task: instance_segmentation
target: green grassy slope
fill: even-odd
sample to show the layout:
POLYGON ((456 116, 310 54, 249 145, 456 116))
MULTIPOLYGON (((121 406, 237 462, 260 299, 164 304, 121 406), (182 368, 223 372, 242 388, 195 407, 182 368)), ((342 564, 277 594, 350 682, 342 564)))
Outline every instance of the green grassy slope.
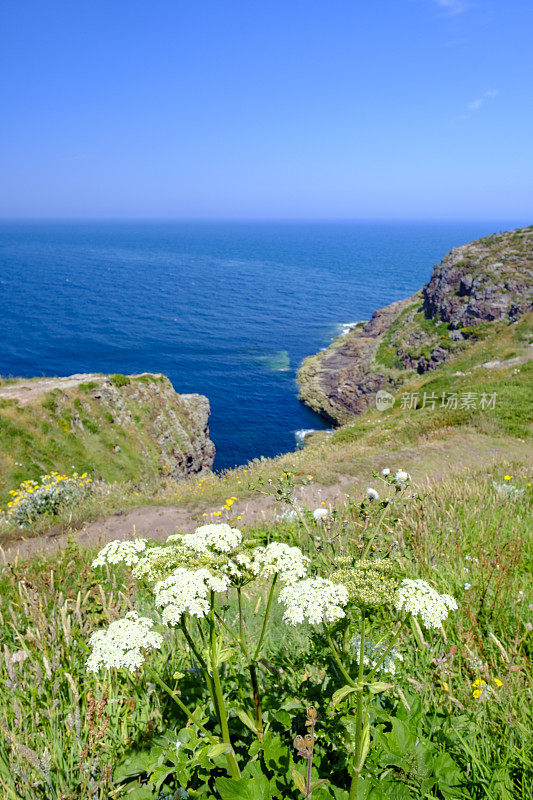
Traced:
MULTIPOLYGON (((0 396, 0 502, 4 502, 10 489, 27 479, 38 479, 41 474, 55 470, 69 474, 75 469, 103 479, 108 483, 130 481, 157 485, 162 475, 170 474, 177 458, 185 457, 195 439, 204 434, 195 416, 195 406, 176 394, 168 379, 163 375, 116 376, 100 376, 66 389, 58 388, 41 394, 22 405, 15 399, 0 396)), ((2 381, 0 388, 17 386, 17 381, 2 381)))

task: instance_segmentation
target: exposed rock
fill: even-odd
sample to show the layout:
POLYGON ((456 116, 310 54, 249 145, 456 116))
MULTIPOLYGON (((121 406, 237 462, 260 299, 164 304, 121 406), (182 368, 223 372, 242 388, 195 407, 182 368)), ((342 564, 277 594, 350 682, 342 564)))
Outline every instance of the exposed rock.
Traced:
POLYGON ((457 328, 499 320, 513 321, 533 308, 533 227, 503 234, 497 234, 454 249, 435 267, 430 282, 423 288, 424 308, 429 316, 439 318, 457 328))
POLYGON ((167 377, 158 374, 122 375, 81 374, 64 378, 21 380, 0 382, 0 424, 5 413, 9 421, 11 436, 5 446, 0 432, 0 490, 14 482, 8 475, 11 464, 22 463, 26 474, 38 475, 51 469, 71 472, 73 468, 89 471, 108 480, 148 480, 161 476, 179 480, 191 474, 211 469, 216 449, 209 437, 210 406, 207 398, 197 394, 177 394, 167 377))
POLYGON ((373 404, 377 390, 383 389, 393 391, 415 373, 421 374, 438 367, 490 332, 493 323, 510 324, 533 308, 533 227, 491 236, 454 249, 434 269, 430 280, 421 291, 409 298, 376 311, 368 323, 358 326, 339 337, 325 350, 304 360, 298 375, 301 400, 330 421, 341 425, 373 404))
POLYGON ((334 341, 330 347, 318 354, 305 359, 298 374, 301 399, 314 410, 334 423, 342 423, 354 414, 363 412, 369 406, 369 396, 374 396, 376 392, 386 384, 393 385, 386 374, 378 369, 375 361, 376 351, 382 335, 391 325, 402 311, 412 303, 413 297, 408 300, 399 301, 376 311, 369 322, 356 327, 334 341))

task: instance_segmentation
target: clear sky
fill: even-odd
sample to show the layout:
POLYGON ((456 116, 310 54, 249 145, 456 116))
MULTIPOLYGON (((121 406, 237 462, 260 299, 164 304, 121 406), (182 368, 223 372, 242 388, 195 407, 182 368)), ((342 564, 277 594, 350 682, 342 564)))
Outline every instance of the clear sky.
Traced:
POLYGON ((533 220, 533 2, 529 0, 2 0, 0 11, 0 217, 345 218, 493 218, 533 220))

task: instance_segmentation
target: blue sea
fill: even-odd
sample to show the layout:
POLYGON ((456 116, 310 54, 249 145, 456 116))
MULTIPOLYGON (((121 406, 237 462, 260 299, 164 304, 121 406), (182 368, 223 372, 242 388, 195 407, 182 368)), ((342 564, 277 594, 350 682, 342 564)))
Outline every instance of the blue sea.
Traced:
POLYGON ((94 371, 108 373, 162 372, 168 375, 177 391, 207 394, 212 407, 211 434, 217 450, 215 468, 225 468, 261 456, 272 456, 294 448, 303 430, 326 428, 325 423, 298 401, 295 375, 303 358, 327 346, 346 324, 369 318, 374 309, 414 293, 429 278, 432 267, 451 247, 515 225, 511 222, 448 222, 444 223, 324 222, 92 222, 0 222, 0 309, 2 324, 0 347, 0 376, 51 376, 94 371))

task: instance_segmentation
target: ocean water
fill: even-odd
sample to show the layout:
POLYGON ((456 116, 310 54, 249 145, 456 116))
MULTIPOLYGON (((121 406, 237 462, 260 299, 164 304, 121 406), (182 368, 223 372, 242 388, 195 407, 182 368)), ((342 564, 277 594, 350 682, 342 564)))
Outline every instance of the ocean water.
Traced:
POLYGON ((376 308, 414 293, 429 277, 432 267, 451 247, 515 225, 509 222, 413 223, 390 222, 318 223, 96 222, 0 222, 0 376, 50 376, 95 371, 107 373, 162 372, 169 376, 177 392, 198 392, 208 396, 212 406, 211 435, 217 450, 215 468, 225 468, 262 455, 271 456, 294 448, 303 431, 327 427, 323 421, 298 401, 295 375, 303 358, 323 348, 349 323, 369 318, 376 308))

